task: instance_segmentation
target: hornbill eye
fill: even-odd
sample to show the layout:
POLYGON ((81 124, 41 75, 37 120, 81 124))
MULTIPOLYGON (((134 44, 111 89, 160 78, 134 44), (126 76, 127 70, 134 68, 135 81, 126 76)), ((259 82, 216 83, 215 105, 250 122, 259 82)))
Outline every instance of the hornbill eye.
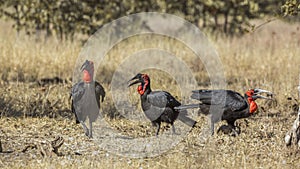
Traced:
POLYGON ((143 74, 141 75, 144 80, 149 80, 149 76, 147 74, 143 74))
POLYGON ((254 95, 254 89, 249 89, 246 93, 246 95, 250 97, 254 95))

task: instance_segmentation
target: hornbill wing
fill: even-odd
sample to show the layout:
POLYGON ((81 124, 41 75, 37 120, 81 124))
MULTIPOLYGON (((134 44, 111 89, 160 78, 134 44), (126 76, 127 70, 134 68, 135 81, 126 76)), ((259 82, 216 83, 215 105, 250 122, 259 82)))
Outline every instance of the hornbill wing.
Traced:
POLYGON ((226 90, 194 90, 191 96, 191 98, 201 101, 203 104, 210 105, 221 105, 222 103, 224 104, 226 96, 226 90))
POLYGON ((232 109, 230 110, 234 112, 238 111, 242 111, 248 108, 248 105, 244 97, 239 94, 239 93, 232 91, 228 91, 227 98, 226 96, 226 101, 225 105, 226 107, 232 109))
POLYGON ((162 108, 151 105, 149 108, 150 109, 144 110, 144 112, 145 114, 148 119, 153 122, 154 121, 158 119, 160 116, 161 118, 161 115, 165 112, 166 108, 162 108))
POLYGON ((95 81, 95 88, 96 98, 98 102, 100 99, 100 95, 101 97, 101 102, 105 101, 104 100, 104 98, 106 94, 104 88, 99 82, 95 81))
MULTIPOLYGON (((174 114, 175 115, 173 108, 182 104, 174 98, 170 93, 163 91, 154 91, 147 95, 147 99, 150 104, 151 105, 149 109, 145 111, 146 116, 152 121, 156 120, 159 117, 164 113, 166 113, 166 111, 172 111, 174 114)), ((188 117, 187 116, 187 112, 181 112, 178 117, 179 119, 180 120, 188 125, 193 126, 195 123, 196 122, 188 117)), ((171 120, 172 121, 176 120, 175 119, 171 120)), ((172 116, 170 115, 169 115, 170 117, 172 116)))
POLYGON ((79 113, 80 109, 77 104, 81 99, 85 92, 84 85, 84 83, 82 82, 78 82, 80 83, 77 83, 72 87, 70 95, 71 99, 71 107, 72 113, 76 114, 75 115, 76 121, 76 123, 79 123, 79 120, 77 114, 79 113))
POLYGON ((179 106, 182 104, 174 98, 170 93, 163 91, 154 91, 147 95, 147 99, 151 105, 157 107, 162 108, 169 107, 173 108, 174 107, 179 106))
POLYGON ((78 82, 80 83, 77 83, 72 87, 71 92, 71 97, 73 102, 76 102, 80 100, 84 94, 85 91, 84 84, 83 82, 78 82))
POLYGON ((191 98, 196 99, 200 101, 204 104, 209 105, 217 105, 221 106, 224 110, 228 110, 229 109, 234 112, 235 111, 240 111, 248 107, 248 105, 244 97, 242 97, 239 93, 229 90, 195 90, 192 95, 191 98))

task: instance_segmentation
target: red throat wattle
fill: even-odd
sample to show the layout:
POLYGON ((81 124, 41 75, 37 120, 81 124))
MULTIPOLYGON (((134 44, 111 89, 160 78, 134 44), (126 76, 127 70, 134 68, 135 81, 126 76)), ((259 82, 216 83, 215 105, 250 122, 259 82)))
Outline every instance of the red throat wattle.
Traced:
POLYGON ((87 83, 91 82, 93 79, 93 78, 87 70, 83 70, 83 81, 87 83))
POLYGON ((254 91, 255 90, 251 89, 247 91, 246 94, 248 97, 247 99, 250 107, 249 110, 250 113, 254 113, 257 109, 258 107, 255 101, 252 97, 254 95, 254 91))
POLYGON ((250 105, 249 111, 250 113, 254 113, 257 109, 258 107, 255 101, 254 101, 252 97, 248 97, 249 107, 250 105))
POLYGON ((145 94, 144 93, 142 85, 139 85, 137 89, 138 93, 141 95, 145 94))
POLYGON ((138 93, 141 95, 143 95, 145 93, 146 89, 147 85, 148 87, 149 81, 147 79, 143 81, 145 82, 144 85, 139 85, 137 89, 138 93))

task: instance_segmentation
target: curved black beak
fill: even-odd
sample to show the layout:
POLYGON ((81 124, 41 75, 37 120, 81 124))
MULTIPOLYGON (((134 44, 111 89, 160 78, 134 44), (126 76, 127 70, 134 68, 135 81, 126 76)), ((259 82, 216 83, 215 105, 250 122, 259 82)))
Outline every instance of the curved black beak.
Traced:
POLYGON ((129 80, 128 82, 129 84, 130 83, 129 85, 127 86, 129 87, 133 85, 138 83, 142 83, 143 82, 141 78, 141 74, 140 73, 138 74, 129 80), (134 81, 132 80, 137 80, 131 83, 129 82, 134 81))
POLYGON ((254 99, 259 99, 257 98, 272 100, 272 98, 266 97, 261 95, 257 95, 261 93, 266 93, 268 97, 269 96, 273 97, 273 93, 269 91, 257 88, 255 89, 254 90, 254 95, 251 97, 254 99))
POLYGON ((82 71, 88 67, 90 63, 87 59, 83 64, 80 69, 82 71))

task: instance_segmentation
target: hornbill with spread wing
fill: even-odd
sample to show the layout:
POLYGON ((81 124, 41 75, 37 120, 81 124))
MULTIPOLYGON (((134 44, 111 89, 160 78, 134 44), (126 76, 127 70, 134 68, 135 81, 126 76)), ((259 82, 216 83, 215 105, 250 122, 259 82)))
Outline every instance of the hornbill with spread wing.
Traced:
POLYGON ((258 107, 255 100, 259 98, 266 99, 271 99, 268 97, 257 95, 261 93, 266 93, 271 96, 273 95, 270 91, 259 89, 250 89, 245 93, 244 97, 240 94, 234 91, 230 90, 198 90, 192 91, 191 98, 201 101, 201 103, 197 104, 184 105, 174 108, 177 110, 184 110, 192 108, 200 108, 198 112, 206 115, 211 114, 211 134, 214 135, 214 124, 224 119, 228 124, 228 126, 222 126, 219 130, 229 129, 236 135, 240 133, 239 127, 235 126, 235 122, 237 119, 246 118, 254 114, 258 107))
POLYGON ((130 83, 128 87, 129 87, 135 84, 140 83, 140 84, 137 89, 140 96, 142 109, 144 112, 147 118, 151 121, 153 125, 157 127, 156 134, 156 136, 158 136, 160 129, 161 122, 165 122, 172 125, 172 128, 174 134, 175 132, 175 128, 173 123, 177 118, 188 126, 193 127, 196 123, 197 122, 187 116, 187 111, 185 110, 181 111, 173 109, 181 105, 181 103, 174 98, 169 92, 163 91, 152 91, 150 85, 150 79, 148 75, 139 73, 137 75, 132 78, 129 82, 135 80, 137 80, 131 83, 130 83))
POLYGON ((86 60, 83 65, 82 65, 80 70, 83 72, 83 76, 82 81, 77 83, 72 87, 71 91, 71 95, 70 95, 72 100, 71 107, 72 111, 75 115, 76 121, 76 123, 81 123, 81 126, 82 125, 86 135, 91 138, 92 136, 92 123, 96 121, 97 117, 99 116, 100 102, 100 96, 102 97, 101 101, 103 102, 105 95, 105 91, 102 85, 98 82, 93 80, 94 70, 94 65, 92 61, 86 60), (87 118, 88 116, 89 122, 89 129, 84 123, 87 118))

